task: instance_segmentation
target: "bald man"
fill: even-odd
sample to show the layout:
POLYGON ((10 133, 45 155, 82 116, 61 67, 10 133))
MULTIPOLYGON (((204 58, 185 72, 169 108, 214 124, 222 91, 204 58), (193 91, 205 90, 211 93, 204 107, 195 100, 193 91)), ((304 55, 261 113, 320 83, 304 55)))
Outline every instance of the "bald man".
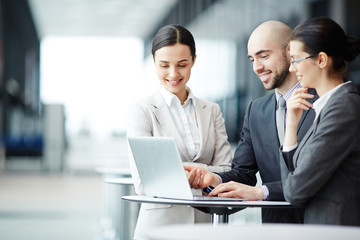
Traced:
MULTIPOLYGON (((215 174, 198 167, 189 165, 185 166, 190 184, 195 188, 202 188, 210 185, 215 187, 209 195, 217 195, 221 197, 228 197, 243 198, 251 200, 284 200, 280 173, 279 148, 282 144, 279 139, 276 124, 278 117, 278 100, 282 96, 286 101, 295 89, 300 86, 295 75, 289 72, 289 45, 292 29, 284 23, 276 21, 267 21, 258 26, 252 33, 248 41, 248 58, 252 62, 253 70, 261 81, 265 89, 276 91, 263 97, 250 102, 245 115, 240 141, 236 150, 232 164, 232 170, 228 172, 215 174), (262 186, 255 186, 257 182, 255 174, 259 171, 262 181, 262 186)), ((280 209, 262 208, 262 223, 303 223, 303 209, 295 208, 286 208, 280 209)), ((298 142, 302 139, 314 120, 315 115, 314 110, 304 112, 298 132, 298 142)))

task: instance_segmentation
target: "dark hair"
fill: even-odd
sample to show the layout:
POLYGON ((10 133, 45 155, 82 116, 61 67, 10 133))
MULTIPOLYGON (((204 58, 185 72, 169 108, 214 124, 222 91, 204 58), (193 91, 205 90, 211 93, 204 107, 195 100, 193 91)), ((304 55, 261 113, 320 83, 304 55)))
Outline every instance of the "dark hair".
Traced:
POLYGON ((192 58, 193 60, 195 57, 196 51, 194 38, 193 37, 191 33, 185 27, 178 25, 171 24, 173 25, 167 25, 163 27, 158 31, 153 40, 152 47, 152 53, 153 57, 155 56, 155 52, 159 49, 163 47, 168 46, 175 45, 176 43, 180 43, 189 46, 192 58))
POLYGON ((291 40, 298 40, 304 44, 304 50, 311 55, 316 56, 320 52, 324 52, 333 59, 333 71, 343 74, 346 72, 346 61, 349 62, 355 59, 360 53, 360 39, 346 35, 343 29, 336 22, 329 18, 323 17, 317 17, 308 20, 298 25, 293 31, 291 40))

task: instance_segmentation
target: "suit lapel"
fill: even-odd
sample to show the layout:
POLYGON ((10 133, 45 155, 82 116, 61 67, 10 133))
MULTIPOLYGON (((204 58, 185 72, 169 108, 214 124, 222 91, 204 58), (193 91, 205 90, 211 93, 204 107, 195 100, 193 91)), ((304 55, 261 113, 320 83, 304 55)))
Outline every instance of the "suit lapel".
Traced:
MULTIPOLYGON (((303 110, 303 113, 300 121, 298 125, 297 133, 299 134, 300 131, 305 119, 306 119, 307 115, 313 115, 312 117, 316 116, 315 115, 315 114, 314 110, 310 109, 311 110, 303 110)), ((315 97, 311 99, 305 99, 309 102, 312 103, 314 102, 319 98, 314 89, 309 89, 308 93, 309 92, 311 94, 315 94, 315 97)), ((314 119, 313 117, 312 120, 314 119)))
POLYGON ((201 101, 201 99, 196 98, 196 118, 199 130, 200 138, 200 149, 194 160, 198 159, 202 154, 205 145, 208 138, 208 131, 211 118, 211 113, 212 112, 207 109, 208 107, 205 102, 201 101))
POLYGON ((182 137, 177 129, 176 124, 168 107, 161 96, 160 92, 156 91, 153 95, 151 99, 151 105, 153 113, 160 125, 163 130, 164 133, 168 133, 165 136, 174 137, 178 148, 181 155, 183 159, 187 157, 186 147, 183 141, 182 142, 182 137))
POLYGON ((268 139, 265 142, 269 145, 268 149, 271 149, 272 153, 273 154, 278 157, 274 158, 270 158, 269 156, 269 159, 276 159, 277 161, 273 163, 279 166, 280 163, 278 159, 279 159, 279 154, 278 150, 280 146, 277 130, 276 123, 276 98, 274 92, 271 97, 269 99, 270 102, 264 102, 262 109, 261 114, 264 114, 258 119, 263 119, 265 120, 261 123, 262 127, 263 137, 268 139))
MULTIPOLYGON (((308 110, 304 110, 302 116, 302 117, 298 125, 297 133, 298 135, 298 140, 299 144, 297 148, 298 149, 300 150, 308 140, 309 138, 312 134, 314 130, 317 123, 316 124, 313 122, 315 117, 315 111, 312 109, 308 110)), ((311 103, 312 103, 316 101, 319 97, 316 93, 315 89, 309 89, 308 93, 313 94, 315 94, 315 97, 311 99, 306 99, 311 103)), ((293 163, 296 168, 297 165, 297 160, 299 151, 296 151, 293 158, 293 163)))
POLYGON ((312 134, 318 123, 319 117, 316 121, 316 123, 312 124, 312 125, 303 138, 299 144, 295 153, 293 157, 293 163, 296 168, 297 166, 297 165, 299 153, 312 134))

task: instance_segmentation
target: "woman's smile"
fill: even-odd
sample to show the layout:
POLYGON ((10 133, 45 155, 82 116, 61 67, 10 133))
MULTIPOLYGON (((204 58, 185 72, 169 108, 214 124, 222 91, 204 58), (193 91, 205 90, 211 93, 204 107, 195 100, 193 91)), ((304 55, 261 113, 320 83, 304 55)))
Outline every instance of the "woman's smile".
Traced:
POLYGON ((172 80, 166 79, 167 82, 172 86, 176 86, 184 79, 182 78, 174 80, 172 80))

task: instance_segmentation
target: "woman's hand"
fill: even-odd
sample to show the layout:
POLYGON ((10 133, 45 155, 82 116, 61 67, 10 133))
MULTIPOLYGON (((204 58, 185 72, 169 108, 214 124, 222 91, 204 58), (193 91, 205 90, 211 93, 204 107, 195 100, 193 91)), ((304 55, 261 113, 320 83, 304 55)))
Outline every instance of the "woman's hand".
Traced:
POLYGON ((184 167, 187 172, 187 176, 189 183, 192 188, 198 189, 202 189, 205 187, 210 186, 210 185, 215 187, 216 186, 221 183, 220 178, 219 176, 211 172, 200 166, 194 165, 195 164, 184 163, 184 167))
POLYGON ((305 99, 309 98, 313 98, 315 96, 314 95, 307 93, 308 88, 297 88, 299 89, 295 89, 291 97, 286 101, 287 111, 287 117, 286 126, 297 126, 301 118, 303 110, 309 110, 313 105, 305 99))
POLYGON ((288 146, 294 146, 297 142, 297 128, 299 123, 302 116, 303 110, 308 110, 314 106, 309 102, 305 99, 314 97, 314 95, 307 93, 308 88, 299 88, 295 89, 292 95, 286 102, 287 111, 286 120, 286 129, 284 141, 283 145, 288 146))

